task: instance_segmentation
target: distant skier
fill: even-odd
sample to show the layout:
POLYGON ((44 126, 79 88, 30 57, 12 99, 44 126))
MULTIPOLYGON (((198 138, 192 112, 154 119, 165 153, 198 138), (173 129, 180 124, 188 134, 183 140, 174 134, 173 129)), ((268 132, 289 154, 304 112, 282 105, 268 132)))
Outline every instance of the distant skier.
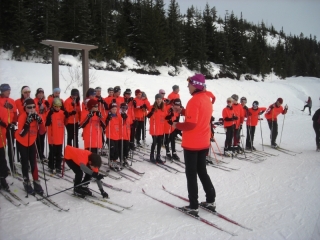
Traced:
POLYGON ((312 101, 310 96, 309 95, 307 102, 306 100, 306 105, 305 105, 303 110, 300 110, 304 112, 305 108, 308 107, 309 109, 309 115, 311 115, 312 101))
POLYGON ((224 151, 224 155, 230 157, 234 151, 234 150, 232 147, 232 140, 234 135, 235 125, 236 127, 236 122, 239 118, 239 115, 237 116, 234 111, 233 106, 233 98, 229 97, 227 100, 227 106, 223 109, 222 113, 223 119, 223 123, 226 134, 225 144, 224 151))
POLYGON ((276 144, 276 140, 278 133, 278 129, 277 116, 280 114, 286 114, 288 109, 288 108, 287 104, 283 110, 283 107, 281 105, 283 104, 283 100, 282 98, 278 98, 276 102, 274 104, 270 105, 265 114, 265 116, 268 122, 269 128, 271 131, 270 137, 271 141, 271 147, 276 148, 278 148, 278 145, 276 144))
POLYGON ((233 149, 238 153, 242 153, 243 151, 239 144, 240 144, 240 138, 242 127, 242 125, 244 121, 244 115, 243 106, 237 102, 239 98, 238 95, 234 94, 230 97, 234 100, 232 106, 234 113, 238 118, 239 119, 235 120, 235 128, 233 134, 234 134, 233 137, 234 138, 233 143, 233 149))
POLYGON ((206 201, 199 204, 200 205, 215 212, 215 199, 216 195, 214 187, 207 172, 206 165, 206 156, 209 150, 210 144, 210 136, 211 134, 209 122, 212 115, 212 104, 209 97, 203 92, 205 81, 205 77, 201 74, 197 74, 192 77, 188 78, 188 85, 189 91, 192 96, 187 105, 185 110, 180 110, 182 115, 185 115, 185 122, 181 123, 174 122, 172 126, 183 131, 182 142, 182 148, 184 149, 185 169, 187 181, 188 194, 190 205, 182 208, 181 210, 193 215, 198 216, 198 194, 197 175, 198 175, 206 195, 206 201))
POLYGON ((317 151, 320 151, 320 107, 315 113, 312 118, 313 123, 313 127, 316 134, 316 141, 317 151))

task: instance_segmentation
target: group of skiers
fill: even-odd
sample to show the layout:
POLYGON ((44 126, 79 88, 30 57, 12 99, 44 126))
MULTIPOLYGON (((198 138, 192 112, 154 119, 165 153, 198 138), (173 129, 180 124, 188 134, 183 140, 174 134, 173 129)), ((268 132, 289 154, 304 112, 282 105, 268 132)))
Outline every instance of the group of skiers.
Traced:
MULTIPOLYGON (((31 89, 27 86, 21 87, 21 97, 15 101, 10 98, 11 89, 9 84, 1 84, 0 117, 0 186, 6 189, 10 189, 5 179, 8 175, 8 169, 5 157, 5 148, 8 149, 9 164, 11 172, 15 172, 14 158, 15 152, 14 141, 16 140, 17 159, 21 162, 24 185, 27 192, 43 192, 39 181, 36 156, 42 160, 46 157, 44 153, 46 136, 49 145, 48 166, 52 173, 61 172, 63 152, 67 164, 76 174, 75 186, 89 181, 92 176, 101 179, 102 175, 97 174, 97 170, 101 165, 100 151, 107 143, 109 151, 109 164, 111 169, 119 170, 122 166, 127 166, 129 151, 142 146, 141 141, 145 142, 146 124, 149 118, 149 132, 152 138, 150 161, 159 164, 163 164, 160 153, 162 145, 164 144, 167 158, 179 161, 175 146, 176 137, 182 130, 185 137, 193 129, 186 118, 185 124, 179 123, 181 117, 185 110, 182 105, 179 93, 179 86, 175 85, 166 99, 164 90, 160 89, 155 96, 154 104, 150 103, 144 91, 136 89, 133 98, 131 89, 126 89, 121 97, 121 88, 117 86, 108 88, 108 96, 104 98, 101 94, 101 87, 89 88, 82 103, 80 105, 80 95, 78 89, 72 89, 70 96, 64 102, 60 97, 60 88, 53 89, 53 93, 46 99, 42 87, 36 90, 35 98, 31 98, 31 89), (81 127, 83 131, 82 136, 84 143, 84 150, 78 149, 79 145, 78 133, 81 127), (29 164, 33 180, 33 188, 29 179, 29 164), (65 138, 65 129, 67 133, 67 148, 63 149, 65 138), (82 181, 82 172, 87 174, 82 181)), ((244 97, 239 100, 238 95, 234 94, 227 100, 227 105, 222 112, 222 120, 226 134, 224 154, 229 157, 234 151, 241 152, 245 150, 240 147, 240 137, 245 118, 247 135, 245 146, 247 150, 255 151, 253 143, 256 127, 264 112, 270 129, 271 146, 277 148, 276 140, 278 133, 277 115, 287 113, 288 106, 282 107, 283 99, 279 98, 267 108, 259 106, 259 102, 255 100, 249 109, 246 105, 248 100, 244 97)), ((197 74, 187 80, 197 87, 195 92, 209 100, 210 105, 206 111, 212 111, 212 106, 216 100, 212 92, 207 91, 203 75, 197 74)), ((214 141, 214 119, 211 112, 208 122, 210 137, 203 141, 214 141)), ((81 194, 91 194, 84 184, 79 187, 75 188, 75 192, 81 194)), ((107 196, 100 183, 98 186, 103 195, 107 196)), ((191 145, 197 146, 197 142, 193 140, 191 145)), ((181 146, 185 148, 184 139, 181 146)))

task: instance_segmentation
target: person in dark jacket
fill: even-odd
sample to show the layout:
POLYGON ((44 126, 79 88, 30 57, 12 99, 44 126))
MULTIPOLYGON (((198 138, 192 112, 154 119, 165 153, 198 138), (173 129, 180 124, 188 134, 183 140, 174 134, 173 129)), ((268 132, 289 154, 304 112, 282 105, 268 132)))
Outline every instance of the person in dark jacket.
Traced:
POLYGON ((316 141, 317 151, 320 151, 320 107, 315 113, 312 118, 313 123, 313 127, 316 134, 316 141))
POLYGON ((309 115, 311 115, 312 101, 310 96, 309 95, 307 102, 306 100, 306 105, 305 105, 303 110, 300 110, 304 112, 305 108, 308 107, 309 109, 309 115))

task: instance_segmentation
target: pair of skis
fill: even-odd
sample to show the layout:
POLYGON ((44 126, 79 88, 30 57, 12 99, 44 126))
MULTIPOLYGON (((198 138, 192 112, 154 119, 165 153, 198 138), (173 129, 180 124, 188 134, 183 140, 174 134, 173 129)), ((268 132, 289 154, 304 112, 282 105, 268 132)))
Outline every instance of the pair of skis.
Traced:
MULTIPOLYGON (((197 216, 190 214, 182 209, 182 208, 177 207, 172 204, 165 201, 159 199, 150 195, 143 189, 142 188, 142 192, 147 196, 153 199, 179 211, 185 214, 211 226, 217 229, 227 233, 233 236, 237 236, 236 234, 225 229, 220 227, 217 225, 199 216, 197 216)), ((217 212, 214 212, 200 205, 201 208, 215 215, 216 216, 229 222, 245 229, 252 231, 252 229, 244 226, 241 224, 217 212)), ((183 200, 187 202, 189 202, 189 200, 188 199, 183 197, 168 190, 163 186, 162 185, 163 190, 170 194, 183 200)))

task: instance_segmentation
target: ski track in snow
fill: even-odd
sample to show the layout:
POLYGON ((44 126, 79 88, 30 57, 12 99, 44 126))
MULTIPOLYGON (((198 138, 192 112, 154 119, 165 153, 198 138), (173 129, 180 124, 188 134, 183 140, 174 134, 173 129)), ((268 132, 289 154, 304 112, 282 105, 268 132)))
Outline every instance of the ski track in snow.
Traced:
MULTIPOLYGON (((117 187, 132 191, 132 193, 117 192, 105 187, 112 201, 125 205, 134 205, 131 209, 118 213, 113 212, 62 193, 51 198, 63 207, 70 208, 69 212, 57 212, 37 201, 31 195, 27 200, 21 188, 22 183, 8 176, 8 182, 14 182, 11 190, 26 201, 30 202, 28 206, 15 207, 0 195, 0 239, 174 239, 320 239, 320 153, 315 152, 315 136, 308 110, 301 112, 307 97, 311 95, 313 102, 313 113, 319 106, 320 79, 296 77, 283 81, 277 80, 262 82, 238 81, 227 79, 207 81, 208 90, 212 91, 217 99, 214 105, 214 116, 218 119, 228 97, 235 93, 247 97, 249 108, 254 100, 258 100, 261 106, 267 107, 279 97, 284 98, 284 103, 289 105, 282 136, 281 147, 304 153, 291 156, 265 146, 264 151, 280 155, 273 157, 269 157, 263 162, 256 164, 235 159, 223 159, 229 162, 226 166, 240 169, 236 171, 227 172, 211 167, 206 167, 215 187, 217 195, 216 201, 217 211, 254 230, 250 231, 241 228, 200 209, 200 216, 227 230, 234 232, 239 236, 234 237, 193 219, 144 195, 141 190, 143 188, 151 195, 178 206, 183 206, 187 203, 163 191, 161 187, 163 185, 169 190, 187 198, 186 178, 184 173, 171 174, 158 167, 147 162, 133 162, 133 168, 146 173, 139 181, 131 182, 125 179, 117 180, 106 178, 103 181, 117 187)), ((190 98, 185 77, 172 77, 140 75, 130 72, 117 73, 119 72, 96 71, 97 81, 91 87, 102 86, 102 95, 107 96, 107 87, 120 85, 123 91, 130 87, 133 93, 136 88, 145 90, 151 103, 160 88, 165 89, 167 96, 171 91, 171 86, 175 84, 179 85, 182 102, 184 106, 190 98)), ((9 83, 12 89, 11 97, 17 100, 22 85, 30 85, 33 97, 38 86, 44 88, 47 97, 51 91, 51 65, 0 60, 0 83, 9 83)), ((55 187, 71 187, 67 181, 50 178, 48 185, 49 194, 56 193, 55 187)), ((262 122, 263 144, 269 144, 269 130, 265 118, 262 122)), ((260 131, 258 124, 255 135, 255 148, 262 150, 260 131)), ((217 133, 215 136, 220 148, 224 145, 225 136, 217 133)), ((278 119, 279 128, 277 141, 279 145, 283 119, 282 114, 278 119)), ((205 201, 205 194, 199 180, 199 201, 205 201)), ((66 83, 60 75, 60 89, 66 88, 66 83)), ((60 65, 60 74, 67 75, 67 68, 60 65)), ((70 90, 66 94, 62 91, 62 98, 68 98, 70 90)), ((152 141, 147 131, 147 144, 152 141)), ((95 183, 90 183, 93 189, 98 190, 95 183)), ((217 127, 217 132, 224 132, 223 128, 217 127)), ((189 72, 182 72, 180 76, 189 75, 189 72)), ((183 171, 180 166, 168 164, 183 171)), ((139 177, 131 172, 124 170, 128 174, 139 177)), ((103 203, 108 206, 119 209, 119 207, 103 203)), ((177 152, 182 160, 183 152, 177 152)), ((40 182, 45 190, 44 181, 40 182)), ((162 148, 162 155, 166 154, 162 148)), ((72 172, 66 173, 73 176, 72 172)), ((181 149, 178 143, 177 149, 181 149)))

